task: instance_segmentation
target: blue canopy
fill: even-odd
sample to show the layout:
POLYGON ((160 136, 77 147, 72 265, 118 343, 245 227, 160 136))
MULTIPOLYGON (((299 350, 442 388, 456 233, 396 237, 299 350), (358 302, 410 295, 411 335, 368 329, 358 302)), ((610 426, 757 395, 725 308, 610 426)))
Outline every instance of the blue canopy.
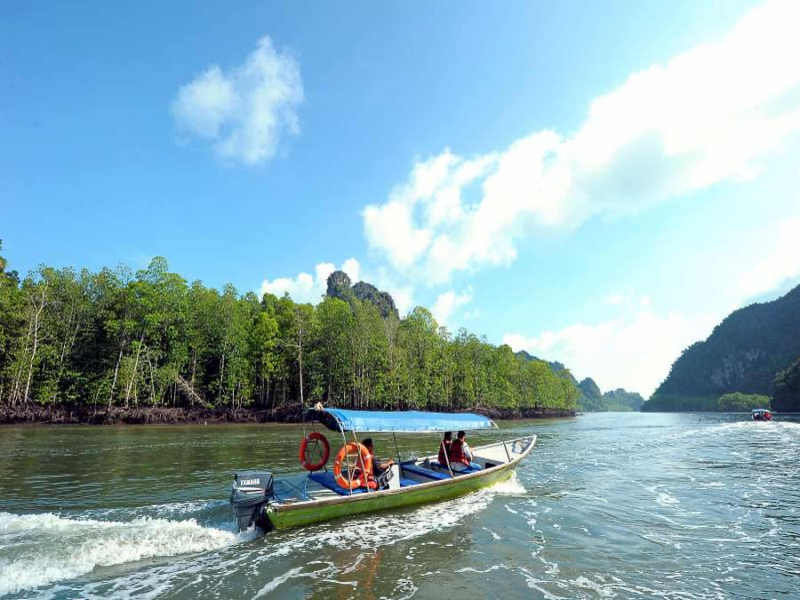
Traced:
POLYGON ((311 411, 310 417, 322 422, 325 426, 334 431, 379 432, 437 432, 490 429, 495 428, 496 424, 490 419, 481 415, 466 413, 439 413, 415 411, 364 411, 326 408, 321 411, 311 411))

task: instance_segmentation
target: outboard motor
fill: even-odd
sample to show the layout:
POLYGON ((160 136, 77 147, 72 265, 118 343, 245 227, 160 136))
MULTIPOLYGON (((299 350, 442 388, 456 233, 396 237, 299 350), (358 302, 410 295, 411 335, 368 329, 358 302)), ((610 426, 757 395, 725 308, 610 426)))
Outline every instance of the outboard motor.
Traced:
MULTIPOLYGON (((246 471, 234 474, 234 480, 230 500, 235 521, 239 532, 248 529, 256 520, 262 507, 274 497, 273 485, 273 476, 271 472, 255 471, 246 471)), ((256 523, 264 529, 264 524, 256 523)), ((265 527, 269 527, 268 520, 265 527)))

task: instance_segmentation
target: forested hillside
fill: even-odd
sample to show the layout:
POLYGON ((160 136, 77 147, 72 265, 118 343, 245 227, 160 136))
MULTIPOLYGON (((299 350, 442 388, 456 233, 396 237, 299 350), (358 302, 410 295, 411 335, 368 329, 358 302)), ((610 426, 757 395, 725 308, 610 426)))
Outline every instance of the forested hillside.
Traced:
POLYGON ((773 391, 772 408, 777 411, 788 412, 800 412, 800 357, 791 366, 777 374, 773 384, 773 391))
MULTIPOLYGON (((629 392, 622 388, 602 393, 599 387, 592 378, 586 378, 579 383, 574 377, 569 369, 562 363, 556 361, 547 363, 553 372, 567 378, 577 387, 580 394, 577 403, 577 409, 586 412, 616 412, 639 411, 644 402, 643 396, 635 392, 629 392)), ((517 356, 529 361, 540 360, 523 350, 517 351, 517 356)))
POLYGON ((718 410, 720 395, 736 392, 772 396, 775 376, 800 358, 800 285, 782 297, 772 302, 751 305, 733 312, 717 326, 707 340, 695 343, 685 350, 672 366, 669 375, 644 406, 643 410, 658 411, 683 410, 718 410))
POLYGON ((600 388, 592 378, 586 378, 577 385, 582 394, 578 402, 580 410, 587 412, 620 412, 639 411, 645 400, 639 393, 629 392, 622 388, 601 393, 600 388))
POLYGON ((270 409, 301 401, 359 408, 456 410, 471 408, 573 411, 579 394, 570 379, 554 374, 545 362, 518 359, 508 346, 495 346, 463 329, 453 333, 438 325, 428 310, 418 307, 401 320, 389 295, 363 283, 351 287, 343 272, 334 273, 329 281, 329 295, 315 306, 267 294, 260 298, 251 292, 241 294, 229 285, 218 291, 170 272, 166 259, 156 257, 148 268, 134 273, 124 267, 93 272, 41 267, 23 279, 0 263, 0 396, 7 409, 33 405, 89 407, 96 411, 120 407, 205 407, 229 409, 270 409))

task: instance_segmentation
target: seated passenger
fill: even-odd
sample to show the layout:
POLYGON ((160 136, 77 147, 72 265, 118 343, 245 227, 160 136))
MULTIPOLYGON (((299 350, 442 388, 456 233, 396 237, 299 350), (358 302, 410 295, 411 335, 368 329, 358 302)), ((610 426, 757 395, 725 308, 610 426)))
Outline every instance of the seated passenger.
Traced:
POLYGON ((452 443, 452 431, 444 432, 444 437, 443 441, 440 445, 438 456, 437 460, 440 466, 447 469, 447 455, 449 454, 449 450, 452 443))
POLYGON ((452 442, 448 454, 451 469, 455 472, 461 472, 471 468, 475 470, 481 470, 481 466, 473 462, 474 456, 466 441, 466 433, 460 430, 457 435, 457 440, 452 442))
POLYGON ((372 470, 372 474, 378 485, 378 489, 383 489, 388 483, 392 476, 390 468, 395 462, 392 458, 382 461, 375 456, 373 442, 371 438, 366 438, 363 440, 363 444, 367 449, 371 456, 372 470))

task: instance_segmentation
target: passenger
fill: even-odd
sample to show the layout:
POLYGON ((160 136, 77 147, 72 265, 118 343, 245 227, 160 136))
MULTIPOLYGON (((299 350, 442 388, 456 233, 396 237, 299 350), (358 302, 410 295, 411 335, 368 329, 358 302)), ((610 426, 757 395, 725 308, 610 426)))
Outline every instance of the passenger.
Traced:
POLYGON ((442 443, 440 446, 437 460, 439 464, 442 468, 447 468, 447 456, 449 453, 450 447, 452 443, 452 431, 444 432, 444 438, 442 443))
POLYGON ((460 430, 457 435, 457 440, 452 442, 448 455, 451 469, 456 472, 461 472, 470 468, 476 470, 481 470, 481 466, 473 461, 474 456, 466 441, 466 433, 460 430))
POLYGON ((390 468, 394 464, 394 460, 392 458, 382 461, 375 456, 374 447, 373 442, 371 438, 365 438, 362 443, 370 453, 372 462, 372 474, 378 485, 379 489, 385 488, 392 475, 390 468))

